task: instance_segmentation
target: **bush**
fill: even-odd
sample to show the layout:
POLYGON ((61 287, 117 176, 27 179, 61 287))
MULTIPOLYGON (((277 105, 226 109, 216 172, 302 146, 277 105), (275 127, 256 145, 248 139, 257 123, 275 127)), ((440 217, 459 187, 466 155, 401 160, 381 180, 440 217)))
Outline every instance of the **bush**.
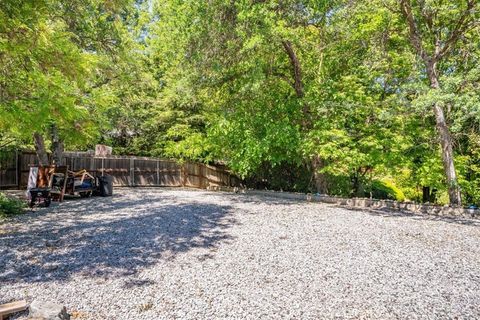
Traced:
POLYGON ((275 166, 268 163, 265 163, 257 169, 255 173, 245 179, 245 182, 248 188, 279 190, 295 192, 311 192, 313 191, 311 183, 311 173, 307 167, 303 165, 298 165, 287 163, 281 163, 275 166))
POLYGON ((3 193, 0 193, 0 217, 5 217, 9 216, 23 213, 26 206, 25 202, 19 199, 11 197, 8 196, 3 193))
POLYGON ((405 201, 405 196, 403 192, 390 181, 386 180, 373 180, 371 187, 371 193, 373 198, 380 199, 387 199, 401 201, 405 201))

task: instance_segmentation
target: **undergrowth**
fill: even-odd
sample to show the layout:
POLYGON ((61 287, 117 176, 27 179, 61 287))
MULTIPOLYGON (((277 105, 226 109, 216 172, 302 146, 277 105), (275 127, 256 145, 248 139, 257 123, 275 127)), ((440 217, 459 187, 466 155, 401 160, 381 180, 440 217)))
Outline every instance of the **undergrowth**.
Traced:
POLYGON ((5 195, 4 193, 0 193, 0 218, 4 218, 6 217, 24 213, 26 206, 25 202, 19 199, 5 195))

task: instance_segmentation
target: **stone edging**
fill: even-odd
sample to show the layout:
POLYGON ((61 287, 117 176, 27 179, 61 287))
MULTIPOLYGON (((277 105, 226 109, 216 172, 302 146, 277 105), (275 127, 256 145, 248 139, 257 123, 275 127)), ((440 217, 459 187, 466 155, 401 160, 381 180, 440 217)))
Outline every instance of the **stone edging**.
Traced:
POLYGON ((382 210, 394 210, 413 213, 416 214, 442 216, 448 216, 480 219, 480 210, 476 209, 472 210, 467 208, 443 206, 438 205, 422 204, 411 202, 402 202, 390 200, 384 200, 364 198, 346 198, 323 195, 317 195, 300 193, 284 192, 265 190, 255 190, 226 187, 211 187, 207 190, 217 191, 236 192, 254 195, 271 196, 286 199, 298 200, 327 203, 356 208, 364 208, 382 210))

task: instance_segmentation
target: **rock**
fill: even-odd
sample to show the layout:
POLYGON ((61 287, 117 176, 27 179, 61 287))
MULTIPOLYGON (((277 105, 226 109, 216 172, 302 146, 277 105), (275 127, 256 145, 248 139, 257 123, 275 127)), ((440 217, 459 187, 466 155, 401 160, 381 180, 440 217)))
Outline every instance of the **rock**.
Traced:
POLYGON ((49 301, 34 300, 30 305, 29 310, 29 319, 42 320, 70 320, 70 315, 66 312, 66 308, 63 305, 49 301))

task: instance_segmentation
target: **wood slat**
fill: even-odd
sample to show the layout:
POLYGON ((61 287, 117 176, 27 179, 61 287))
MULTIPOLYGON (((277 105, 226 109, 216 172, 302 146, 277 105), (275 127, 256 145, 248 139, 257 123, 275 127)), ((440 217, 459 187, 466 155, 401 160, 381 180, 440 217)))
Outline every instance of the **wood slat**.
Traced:
MULTIPOLYGON (((105 174, 112 175, 114 186, 187 186, 199 188, 205 188, 209 185, 226 186, 234 186, 239 184, 240 180, 234 176, 222 165, 218 166, 208 165, 200 163, 188 162, 180 164, 170 159, 124 156, 111 156, 100 158, 84 152, 66 152, 62 165, 68 165, 74 172, 85 168, 89 173, 100 175, 105 174)), ((19 187, 25 187, 28 179, 29 167, 37 164, 37 158, 35 152, 19 152, 18 165, 20 166, 18 173, 19 187)), ((7 165, 13 168, 1 168, 0 173, 0 188, 7 180, 12 180, 11 177, 7 179, 7 172, 16 172, 16 164, 7 165)))
POLYGON ((28 307, 28 303, 24 300, 19 300, 21 301, 17 301, 4 304, 0 305, 0 319, 4 319, 5 318, 9 315, 14 313, 26 310, 28 307))

